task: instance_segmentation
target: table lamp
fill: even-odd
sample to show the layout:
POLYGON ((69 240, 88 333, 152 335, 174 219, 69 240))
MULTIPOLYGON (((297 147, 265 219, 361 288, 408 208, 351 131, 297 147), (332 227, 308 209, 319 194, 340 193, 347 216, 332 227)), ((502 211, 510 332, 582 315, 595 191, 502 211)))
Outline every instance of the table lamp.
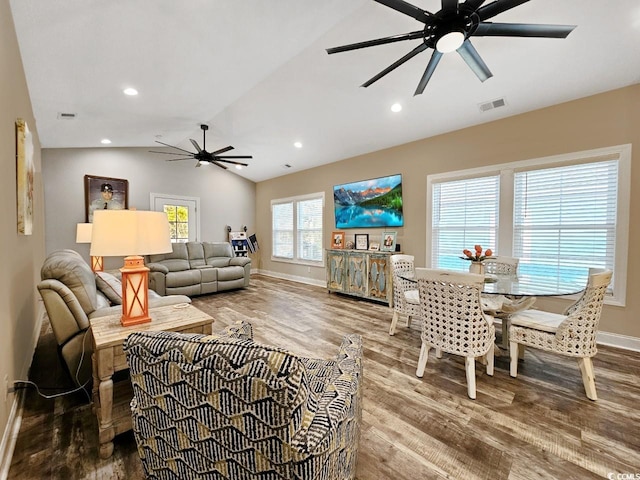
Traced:
MULTIPOLYGON (((91 243, 92 227, 92 223, 77 223, 76 239, 76 243, 91 243)), ((103 256, 91 256, 91 267, 93 272, 103 271, 103 256)))
POLYGON ((172 252, 169 223, 166 213, 160 212, 129 210, 94 210, 90 255, 99 256, 125 256, 124 267, 120 269, 122 273, 122 310, 121 325, 126 326, 135 325, 150 322, 148 303, 148 274, 149 270, 144 264, 144 259, 141 255, 167 253, 172 252))

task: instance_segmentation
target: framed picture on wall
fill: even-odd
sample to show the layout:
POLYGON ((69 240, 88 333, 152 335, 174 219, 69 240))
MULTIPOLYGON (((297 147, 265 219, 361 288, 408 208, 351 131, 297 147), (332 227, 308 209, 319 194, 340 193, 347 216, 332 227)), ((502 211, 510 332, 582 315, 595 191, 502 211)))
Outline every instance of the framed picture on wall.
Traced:
POLYGON ((358 250, 368 250, 369 246, 369 235, 367 234, 355 234, 355 249, 358 250))
POLYGON ((345 237, 345 232, 343 231, 335 231, 333 232, 332 233, 332 239, 331 248, 334 249, 344 249, 345 237))
POLYGON ((103 177, 88 175, 84 175, 85 199, 85 223, 92 223, 93 216, 93 212, 100 209, 117 210, 128 208, 128 180, 109 177, 103 177))
POLYGON ((388 231, 383 233, 382 237, 382 241, 380 249, 383 251, 394 252, 396 244, 396 238, 397 232, 393 231, 394 232, 388 231))

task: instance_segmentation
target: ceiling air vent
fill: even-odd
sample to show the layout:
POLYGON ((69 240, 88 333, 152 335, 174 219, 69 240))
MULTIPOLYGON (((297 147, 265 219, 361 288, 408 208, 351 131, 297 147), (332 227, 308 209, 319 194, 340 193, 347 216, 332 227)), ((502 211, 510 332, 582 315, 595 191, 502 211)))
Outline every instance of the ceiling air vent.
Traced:
POLYGON ((74 113, 59 112, 57 116, 58 119, 65 120, 72 120, 76 118, 76 114, 74 113))
POLYGON ((503 107, 507 104, 504 98, 500 98, 495 100, 479 104, 479 108, 481 112, 485 112, 496 108, 503 107))

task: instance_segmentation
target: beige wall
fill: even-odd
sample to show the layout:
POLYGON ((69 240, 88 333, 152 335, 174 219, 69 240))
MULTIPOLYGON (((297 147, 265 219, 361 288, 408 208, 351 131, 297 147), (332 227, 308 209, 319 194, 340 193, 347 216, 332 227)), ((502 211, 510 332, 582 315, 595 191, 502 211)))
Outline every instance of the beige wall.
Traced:
MULTIPOLYGON (((632 144, 631 195, 627 304, 625 308, 606 306, 601 323, 602 331, 640 338, 640 298, 632 293, 640 290, 640 256, 633 252, 634 246, 640 244, 640 193, 636 187, 640 184, 640 85, 621 89, 426 139, 258 183, 256 209, 257 229, 261 250, 257 266, 263 270, 291 277, 310 277, 319 282, 324 282, 324 269, 315 268, 308 274, 308 267, 270 261, 271 246, 270 199, 325 191, 325 245, 329 245, 331 231, 334 227, 332 186, 337 184, 397 173, 403 174, 405 227, 398 229, 398 240, 404 253, 415 255, 417 266, 426 263, 426 175, 482 166, 555 155, 628 143, 632 144)), ((560 311, 568 304, 565 300, 538 301, 545 308, 560 311)), ((381 235, 382 229, 362 230, 371 235, 381 235)))
POLYGON ((11 395, 5 400, 5 375, 10 382, 27 376, 39 330, 37 320, 39 308, 38 295, 35 288, 44 254, 43 197, 42 193, 39 142, 18 47, 8 0, 0 0, 0 156, 3 174, 0 178, 0 204, 2 208, 2 231, 0 238, 0 333, 0 430, 3 434, 0 449, 0 461, 5 451, 8 422, 14 405, 15 395, 11 395), (16 193, 16 173, 15 122, 17 118, 25 119, 34 137, 35 157, 35 212, 33 235, 28 236, 17 235, 16 193))

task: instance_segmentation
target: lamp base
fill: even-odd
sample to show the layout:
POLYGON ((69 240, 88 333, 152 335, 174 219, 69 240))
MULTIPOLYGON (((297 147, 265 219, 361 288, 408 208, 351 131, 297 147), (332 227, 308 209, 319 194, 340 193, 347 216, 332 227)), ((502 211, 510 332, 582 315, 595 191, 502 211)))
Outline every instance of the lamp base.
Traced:
POLYGON ((124 267, 120 269, 122 276, 122 295, 123 299, 122 303, 123 313, 121 319, 121 325, 125 326, 129 326, 147 323, 151 321, 148 310, 148 276, 149 268, 144 265, 144 258, 140 256, 129 256, 124 259, 124 267))
POLYGON ((102 272, 103 270, 103 257, 101 256, 91 256, 91 266, 93 271, 96 272, 102 272))

